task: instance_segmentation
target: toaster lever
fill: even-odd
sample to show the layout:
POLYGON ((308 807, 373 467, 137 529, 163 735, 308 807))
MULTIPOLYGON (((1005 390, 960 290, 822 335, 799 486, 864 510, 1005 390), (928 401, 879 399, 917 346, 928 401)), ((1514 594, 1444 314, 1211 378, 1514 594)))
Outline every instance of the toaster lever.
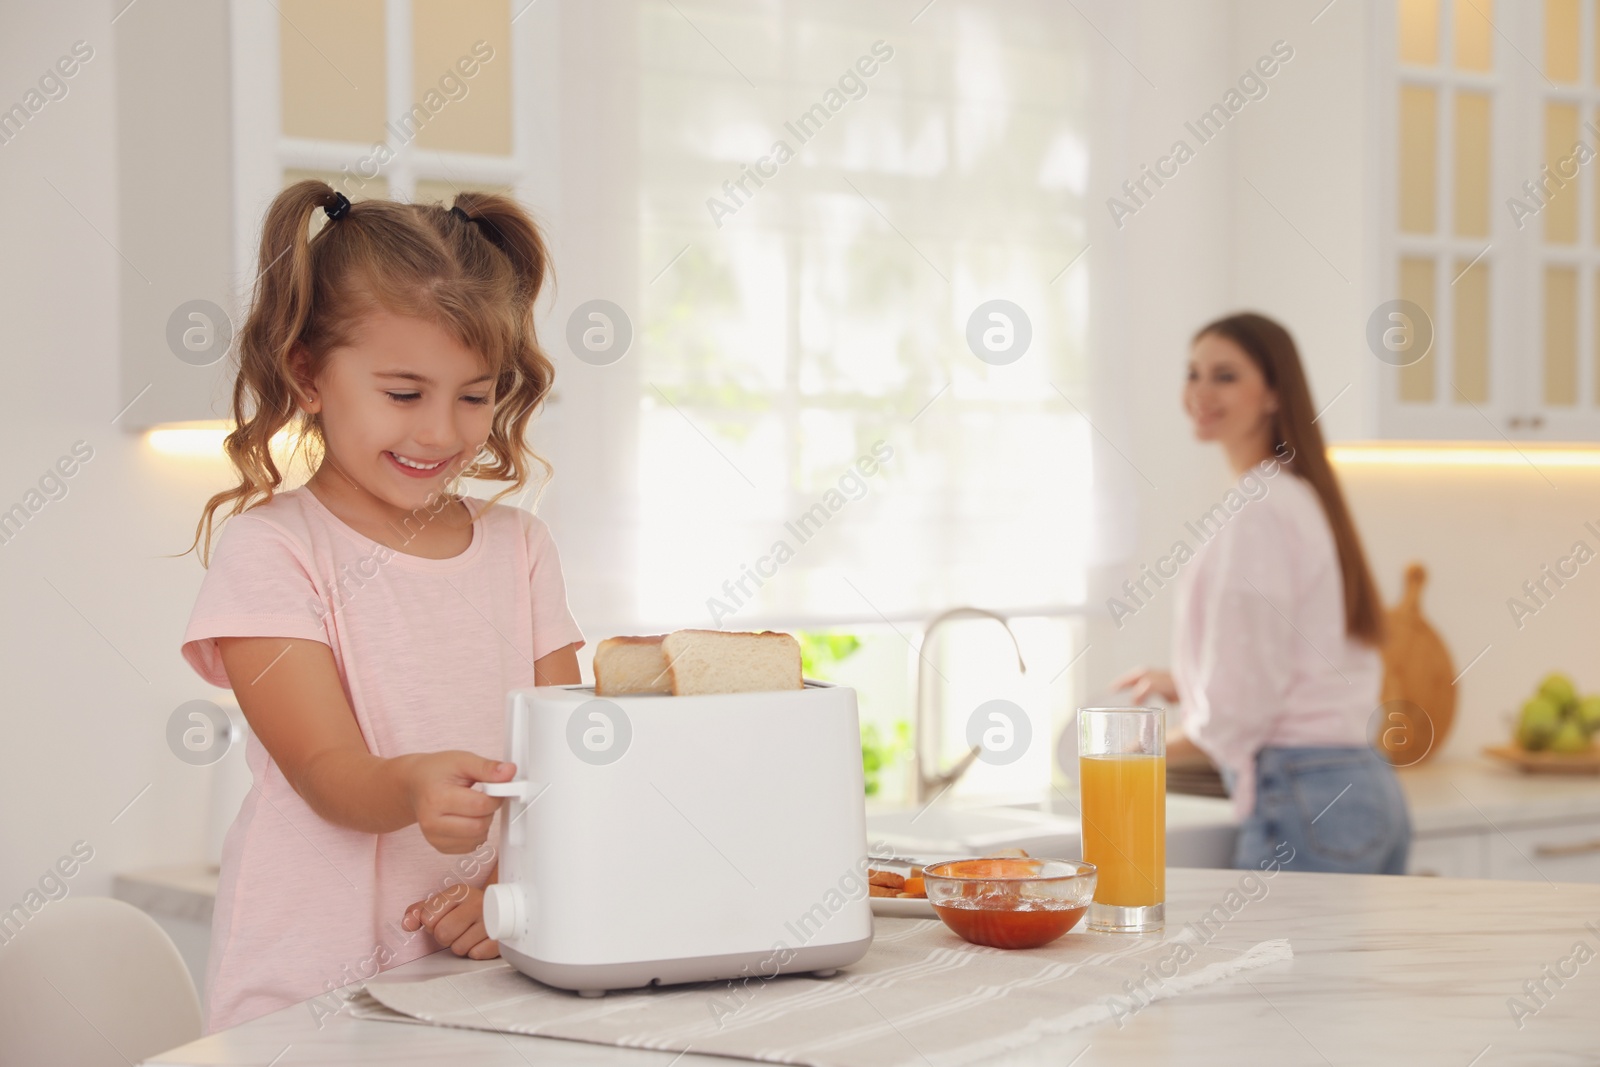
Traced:
POLYGON ((506 797, 511 797, 524 801, 530 800, 535 794, 534 783, 524 780, 514 780, 509 782, 499 783, 478 782, 472 787, 489 796, 506 797))

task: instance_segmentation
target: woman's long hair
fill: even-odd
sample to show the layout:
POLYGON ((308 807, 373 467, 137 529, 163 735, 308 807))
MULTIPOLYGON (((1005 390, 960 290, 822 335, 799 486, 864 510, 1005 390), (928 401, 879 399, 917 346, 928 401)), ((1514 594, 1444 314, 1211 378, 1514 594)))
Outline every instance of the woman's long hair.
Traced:
POLYGON ((284 479, 270 448, 274 435, 292 423, 313 468, 325 450, 319 415, 301 412, 290 356, 298 348, 307 353, 306 372, 315 379, 333 349, 349 344, 360 317, 376 309, 432 321, 482 358, 495 378, 495 407, 490 434, 479 454, 459 475, 513 483, 490 502, 525 487, 532 463, 551 469, 523 443, 528 421, 551 387, 555 369, 534 334, 533 306, 550 273, 547 250, 536 223, 514 199, 475 191, 459 193, 454 203, 471 221, 437 204, 411 204, 379 199, 352 203, 340 219, 329 219, 315 237, 308 235, 314 212, 338 204, 338 195, 328 183, 310 178, 285 188, 271 203, 263 227, 253 305, 240 333, 232 405, 234 427, 223 443, 241 483, 209 498, 190 547, 207 564, 216 512, 227 505, 229 517, 270 500, 284 479))
POLYGON ((1211 322, 1195 333, 1194 342, 1210 334, 1225 338, 1241 349, 1260 370, 1268 386, 1275 391, 1279 402, 1272 429, 1274 453, 1292 455, 1291 471, 1306 481, 1316 492, 1332 530, 1342 572, 1346 633, 1373 646, 1383 641, 1384 613, 1359 537, 1326 452, 1297 348, 1288 330, 1273 320, 1257 313, 1238 313, 1211 322))

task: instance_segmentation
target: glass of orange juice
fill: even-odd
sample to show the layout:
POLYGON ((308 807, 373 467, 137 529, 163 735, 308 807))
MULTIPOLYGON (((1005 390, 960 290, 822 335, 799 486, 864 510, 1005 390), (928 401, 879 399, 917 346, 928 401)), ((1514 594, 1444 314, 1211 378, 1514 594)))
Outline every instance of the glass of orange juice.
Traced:
POLYGON ((1105 932, 1153 932, 1163 930, 1165 890, 1165 758, 1164 711, 1152 708, 1079 708, 1080 811, 1082 822, 1082 859, 1098 868, 1098 882, 1088 914, 1087 929, 1105 932))

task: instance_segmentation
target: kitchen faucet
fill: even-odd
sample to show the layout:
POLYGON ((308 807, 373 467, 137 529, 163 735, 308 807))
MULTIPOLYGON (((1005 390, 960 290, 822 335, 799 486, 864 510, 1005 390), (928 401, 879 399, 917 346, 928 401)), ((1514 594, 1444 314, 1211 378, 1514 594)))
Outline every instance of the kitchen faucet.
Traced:
POLYGON ((1019 671, 1025 673, 1026 669, 1017 637, 1004 616, 990 610, 968 606, 960 606, 946 611, 933 618, 924 629, 918 648, 914 668, 914 712, 913 749, 916 767, 916 801, 919 806, 927 803, 962 777, 981 753, 981 746, 975 745, 948 770, 938 771, 943 735, 942 716, 928 716, 924 695, 925 669, 929 665, 925 654, 937 629, 945 623, 957 618, 974 617, 993 619, 1005 629, 1016 650, 1019 671))

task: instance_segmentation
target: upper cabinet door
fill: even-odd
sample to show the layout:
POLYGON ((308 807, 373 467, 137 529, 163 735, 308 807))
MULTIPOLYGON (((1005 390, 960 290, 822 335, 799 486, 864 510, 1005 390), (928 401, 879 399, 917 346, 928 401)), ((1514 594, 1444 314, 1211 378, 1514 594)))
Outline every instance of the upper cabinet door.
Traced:
POLYGON ((322 178, 354 200, 375 197, 448 204, 462 190, 512 192, 527 168, 519 157, 514 110, 513 12, 511 0, 348 0, 331 6, 316 0, 281 0, 276 5, 274 86, 258 86, 280 100, 276 124, 268 111, 256 116, 277 147, 274 190, 307 177, 322 178))
POLYGON ((1519 407, 1517 375, 1505 358, 1512 347, 1513 325, 1502 309, 1516 300, 1514 266, 1505 249, 1510 222, 1493 197, 1509 179, 1501 147, 1516 123, 1501 69, 1504 49, 1489 22, 1496 10, 1492 0, 1399 0, 1387 9, 1391 21, 1379 35, 1390 55, 1392 76, 1384 106, 1389 121, 1379 127, 1390 144, 1379 225, 1386 237, 1382 272, 1389 300, 1380 323, 1381 436, 1395 438, 1491 439, 1519 407))
POLYGON ((1534 295, 1528 306, 1536 310, 1537 344, 1524 377, 1528 387, 1517 430, 1528 436, 1563 440, 1600 438, 1600 335, 1595 311, 1600 299, 1600 217, 1596 209, 1597 152, 1600 148, 1595 106, 1600 100, 1599 22, 1594 0, 1549 0, 1528 6, 1531 14, 1542 19, 1534 39, 1541 45, 1542 78, 1527 78, 1529 106, 1538 120, 1529 124, 1543 169, 1509 194, 1518 215, 1537 209, 1539 225, 1526 225, 1519 235, 1530 245, 1527 270, 1534 295))
POLYGON ((1485 440, 1600 440, 1600 341, 1595 310, 1600 301, 1600 219, 1596 211, 1596 152, 1600 147, 1596 0, 1549 0, 1519 4, 1478 0, 1393 0, 1379 36, 1392 64, 1380 131, 1392 146, 1383 181, 1383 272, 1388 314, 1381 359, 1380 435, 1387 438, 1485 440))

